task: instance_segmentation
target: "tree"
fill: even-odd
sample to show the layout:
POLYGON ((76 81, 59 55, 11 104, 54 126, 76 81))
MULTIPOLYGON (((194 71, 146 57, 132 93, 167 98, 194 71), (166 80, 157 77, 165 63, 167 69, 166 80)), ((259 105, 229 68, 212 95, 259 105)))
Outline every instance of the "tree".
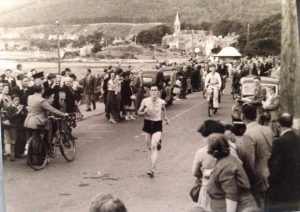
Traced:
POLYGON ((84 46, 87 42, 87 38, 85 36, 81 35, 80 35, 78 39, 79 40, 76 40, 72 42, 72 46, 75 48, 80 48, 84 46))
POLYGON ((97 31, 92 34, 93 35, 88 35, 86 39, 87 39, 87 42, 93 45, 92 51, 93 53, 97 53, 97 52, 101 51, 103 46, 101 42, 103 38, 103 33, 101 32, 97 32, 97 31))
POLYGON ((216 54, 220 52, 221 51, 221 47, 219 46, 214 48, 210 51, 214 54, 216 54))
POLYGON ((216 23, 212 25, 211 29, 212 29, 215 35, 220 35, 225 36, 229 33, 234 32, 238 34, 240 34, 241 33, 243 29, 243 25, 239 22, 231 20, 221 20, 223 21, 216 22, 216 23))
POLYGON ((250 26, 250 36, 249 42, 247 45, 247 35, 245 31, 241 30, 242 32, 238 39, 237 49, 238 47, 242 54, 249 55, 249 56, 260 55, 264 56, 271 55, 279 55, 281 50, 281 42, 280 44, 281 36, 281 14, 277 14, 270 17, 250 26))
POLYGON ((171 34, 171 28, 168 26, 164 25, 160 25, 151 28, 147 30, 141 31, 137 36, 137 42, 143 44, 158 44, 162 43, 162 37, 166 35, 167 34, 171 34))
POLYGON ((300 123, 300 113, 299 109, 300 99, 300 82, 300 57, 299 36, 296 7, 296 0, 290 0, 288 1, 282 0, 282 14, 283 18, 282 23, 282 41, 281 39, 282 48, 281 57, 282 61, 280 78, 280 82, 281 90, 280 88, 281 108, 282 112, 288 112, 294 115, 296 122, 300 123))

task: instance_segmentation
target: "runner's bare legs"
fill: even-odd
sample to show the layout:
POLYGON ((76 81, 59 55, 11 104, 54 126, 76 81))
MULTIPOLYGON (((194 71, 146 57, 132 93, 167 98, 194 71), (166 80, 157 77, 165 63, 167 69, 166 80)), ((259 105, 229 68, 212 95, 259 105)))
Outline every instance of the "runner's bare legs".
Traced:
POLYGON ((154 171, 156 164, 158 156, 158 152, 161 148, 161 144, 160 144, 162 132, 162 115, 164 116, 164 120, 167 124, 168 122, 165 105, 165 101, 158 97, 158 89, 156 85, 151 86, 150 93, 151 96, 142 100, 141 105, 137 114, 145 116, 143 131, 146 133, 145 139, 147 144, 148 149, 151 151, 151 169, 147 173, 150 177, 154 177, 154 171))
POLYGON ((157 132, 152 135, 151 144, 151 169, 154 173, 155 165, 156 167, 156 163, 158 156, 158 151, 157 146, 161 138, 161 134, 162 134, 161 132, 157 132))
POLYGON ((148 150, 150 151, 151 149, 151 141, 152 137, 151 134, 146 133, 145 136, 145 138, 148 150))

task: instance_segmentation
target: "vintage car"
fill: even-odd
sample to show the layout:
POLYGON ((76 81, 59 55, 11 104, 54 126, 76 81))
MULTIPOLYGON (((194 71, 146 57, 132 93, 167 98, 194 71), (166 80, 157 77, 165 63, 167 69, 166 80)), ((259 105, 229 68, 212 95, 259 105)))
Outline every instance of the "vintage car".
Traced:
MULTIPOLYGON (((165 81, 163 88, 161 92, 161 98, 165 100, 168 106, 172 104, 174 99, 173 92, 173 86, 172 82, 174 81, 174 85, 175 83, 177 70, 180 68, 168 67, 162 69, 164 78, 164 83, 165 81)), ((150 89, 151 85, 155 84, 157 78, 158 70, 152 69, 149 70, 143 70, 142 75, 143 89, 139 90, 144 94, 136 95, 140 97, 138 98, 143 98, 151 96, 150 95, 150 89)), ((141 103, 141 99, 138 99, 137 102, 141 103)))
MULTIPOLYGON (((236 135, 241 135, 245 132, 246 128, 246 127, 243 122, 241 117, 242 111, 242 105, 245 103, 249 103, 253 100, 255 88, 254 81, 255 76, 251 75, 241 78, 240 83, 240 94, 236 99, 236 103, 232 108, 232 123, 234 127, 234 131, 236 135)), ((279 92, 279 80, 274 78, 268 77, 261 77, 261 83, 262 87, 266 88, 270 87, 275 88, 275 93, 278 94, 279 92)))

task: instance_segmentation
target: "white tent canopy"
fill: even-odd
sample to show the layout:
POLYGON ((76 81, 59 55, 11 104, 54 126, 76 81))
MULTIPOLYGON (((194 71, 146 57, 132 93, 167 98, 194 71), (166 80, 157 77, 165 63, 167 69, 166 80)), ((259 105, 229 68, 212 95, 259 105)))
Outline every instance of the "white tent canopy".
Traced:
POLYGON ((236 48, 232 47, 227 47, 223 48, 217 55, 214 56, 219 57, 240 57, 242 56, 238 50, 236 48))

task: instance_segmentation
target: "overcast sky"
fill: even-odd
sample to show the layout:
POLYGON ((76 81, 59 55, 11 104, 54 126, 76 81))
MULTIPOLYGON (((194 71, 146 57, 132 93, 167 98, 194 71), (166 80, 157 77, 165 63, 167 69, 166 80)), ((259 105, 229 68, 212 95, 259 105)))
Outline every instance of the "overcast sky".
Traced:
MULTIPOLYGON (((12 8, 17 7, 30 2, 32 2, 35 0, 0 0, 0 12, 7 10, 14 9, 12 8)), ((37 0, 34 2, 38 2, 41 0, 37 0)))

